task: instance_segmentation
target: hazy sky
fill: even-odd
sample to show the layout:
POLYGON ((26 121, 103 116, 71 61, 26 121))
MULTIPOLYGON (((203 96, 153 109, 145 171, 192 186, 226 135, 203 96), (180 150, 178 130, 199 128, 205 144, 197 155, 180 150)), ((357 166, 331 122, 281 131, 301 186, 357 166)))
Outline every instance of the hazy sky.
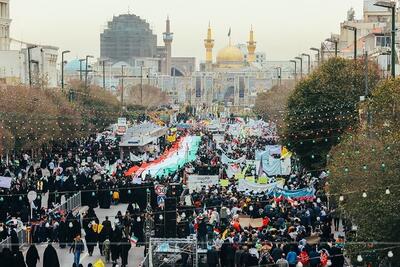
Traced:
POLYGON ((98 57, 100 48, 99 37, 100 33, 112 16, 128 12, 128 7, 131 12, 147 20, 152 26, 158 37, 158 43, 162 44, 161 34, 165 28, 165 20, 168 13, 171 19, 171 26, 174 33, 173 56, 194 56, 199 60, 204 60, 204 48, 203 41, 205 37, 209 20, 211 22, 215 41, 214 58, 217 50, 229 44, 227 34, 230 26, 232 30, 232 43, 243 43, 247 41, 251 23, 255 32, 255 37, 258 44, 257 50, 266 52, 268 60, 287 60, 303 52, 309 52, 309 48, 313 46, 318 47, 321 41, 339 30, 339 23, 345 20, 347 10, 351 7, 355 7, 357 19, 362 16, 362 0, 208 0, 56 0, 10 0, 12 17, 11 36, 16 39, 34 43, 53 45, 72 51, 69 59, 91 54, 98 57))

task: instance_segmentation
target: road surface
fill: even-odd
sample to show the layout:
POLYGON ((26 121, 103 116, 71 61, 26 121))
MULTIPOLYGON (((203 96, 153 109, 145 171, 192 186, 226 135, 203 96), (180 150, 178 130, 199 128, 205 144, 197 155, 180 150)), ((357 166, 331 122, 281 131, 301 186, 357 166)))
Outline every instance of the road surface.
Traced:
MULTIPOLYGON (((109 216, 109 220, 113 221, 114 216, 116 215, 119 210, 124 214, 127 208, 127 204, 120 204, 116 206, 111 205, 110 209, 104 209, 96 208, 95 211, 98 218, 101 223, 104 219, 105 221, 105 216, 109 216)), ((58 244, 54 243, 53 245, 57 252, 60 264, 60 266, 65 267, 71 267, 73 264, 73 254, 69 253, 69 248, 65 248, 63 249, 59 248, 58 244)), ((139 264, 143 259, 144 247, 132 247, 129 252, 128 262, 128 266, 139 266, 139 264)), ((85 248, 85 252, 81 256, 81 264, 85 267, 90 263, 94 263, 101 258, 105 262, 104 258, 100 254, 98 247, 96 247, 92 256, 89 256, 87 252, 86 245, 85 248)), ((43 265, 42 259, 44 251, 48 244, 38 244, 37 247, 41 260, 36 267, 42 267, 43 265)), ((28 247, 24 247, 23 251, 25 256, 28 247)), ((108 264, 105 266, 112 266, 112 264, 108 264)))

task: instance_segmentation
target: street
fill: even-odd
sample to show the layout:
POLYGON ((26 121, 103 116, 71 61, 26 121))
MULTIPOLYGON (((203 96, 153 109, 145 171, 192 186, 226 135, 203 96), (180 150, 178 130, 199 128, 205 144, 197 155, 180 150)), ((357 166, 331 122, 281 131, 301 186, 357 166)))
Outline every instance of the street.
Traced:
MULTIPOLYGON (((116 206, 112 205, 109 209, 104 209, 96 208, 95 211, 101 223, 104 219, 105 221, 105 216, 109 216, 109 218, 112 222, 114 217, 120 209, 123 214, 126 210, 128 204, 120 204, 116 206)), ((73 262, 73 254, 69 252, 69 248, 61 249, 56 242, 53 245, 57 252, 60 264, 60 266, 65 267, 72 266, 73 262)), ((129 252, 128 266, 138 266, 143 259, 143 253, 144 247, 132 247, 129 252)), ((100 252, 97 245, 94 251, 93 255, 90 257, 85 246, 85 252, 81 256, 81 264, 85 267, 90 263, 94 264, 98 259, 102 259, 105 264, 105 260, 101 257, 100 252)), ((41 244, 36 246, 37 247, 41 260, 38 265, 38 267, 43 267, 43 253, 48 244, 41 244)), ((23 247, 24 257, 29 247, 23 247)), ((112 264, 110 263, 105 266, 112 266, 112 264)))

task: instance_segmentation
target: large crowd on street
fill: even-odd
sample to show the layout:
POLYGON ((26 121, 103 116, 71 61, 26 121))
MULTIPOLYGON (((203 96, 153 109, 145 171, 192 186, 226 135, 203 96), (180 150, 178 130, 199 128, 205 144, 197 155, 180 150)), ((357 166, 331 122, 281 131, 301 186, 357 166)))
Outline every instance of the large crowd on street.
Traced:
MULTIPOLYGON (((157 177, 145 175, 139 185, 131 176, 124 175, 130 168, 140 163, 132 161, 129 157, 121 159, 117 140, 103 136, 77 140, 33 158, 26 153, 2 161, 0 165, 0 176, 12 177, 12 188, 0 188, 0 241, 11 237, 11 247, 4 247, 0 254, 1 266, 36 267, 40 259, 45 267, 65 266, 58 259, 56 246, 71 252, 74 256, 74 266, 79 267, 81 254, 86 251, 91 257, 97 248, 104 262, 122 266, 137 266, 139 262, 128 261, 132 246, 147 245, 144 227, 146 220, 154 221, 156 237, 165 237, 165 231, 160 231, 159 214, 164 214, 163 207, 157 204, 157 197, 154 191, 154 185, 161 184, 168 188, 167 195, 176 199, 176 218, 177 236, 184 238, 195 234, 200 249, 205 252, 205 266, 241 267, 260 266, 307 266, 311 267, 344 266, 345 262, 342 244, 343 238, 339 232, 339 220, 334 203, 330 203, 324 191, 327 177, 325 173, 311 173, 298 167, 292 169, 290 175, 268 177, 271 182, 284 178, 283 190, 312 188, 316 191, 313 197, 295 199, 238 189, 238 179, 227 175, 228 166, 221 161, 222 153, 234 161, 243 158, 249 161, 255 161, 256 151, 268 145, 278 145, 279 140, 274 137, 259 135, 235 136, 226 131, 222 134, 222 141, 216 141, 215 137, 205 126, 178 131, 178 135, 201 135, 201 141, 197 154, 196 160, 165 176, 157 177), (218 175, 220 179, 228 180, 228 184, 205 185, 194 190, 188 190, 187 177, 192 174, 205 175, 218 175), (68 198, 81 191, 82 205, 88 208, 83 212, 54 210, 63 198, 68 198), (119 203, 127 203, 129 207, 100 221, 96 214, 95 208, 107 209, 119 203), (19 222, 30 229, 30 244, 25 244, 29 249, 23 254, 20 246, 27 240, 18 240, 19 222), (151 189, 151 199, 152 219, 147 215, 146 189, 151 189), (256 226, 240 224, 243 217, 263 222, 256 226), (37 192, 38 196, 31 206, 26 195, 32 190, 37 192), (37 244, 48 244, 43 255, 38 255, 37 244), (172 183, 178 187, 171 189, 172 183), (43 201, 45 195, 48 202, 43 201)), ((254 165, 247 168, 245 162, 238 162, 238 168, 247 172, 246 176, 254 176, 256 181, 263 174, 254 165)), ((192 266, 194 254, 187 251, 181 253, 178 263, 182 266, 192 266)), ((167 144, 147 155, 148 162, 157 158, 171 145, 167 144)), ((93 265, 98 260, 93 257, 93 265)))

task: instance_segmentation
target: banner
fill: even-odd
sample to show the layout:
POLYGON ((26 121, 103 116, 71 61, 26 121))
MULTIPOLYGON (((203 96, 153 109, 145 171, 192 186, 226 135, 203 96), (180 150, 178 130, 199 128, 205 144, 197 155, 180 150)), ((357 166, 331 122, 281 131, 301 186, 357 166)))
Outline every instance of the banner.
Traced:
POLYGON ((9 189, 11 188, 11 183, 12 179, 13 178, 9 177, 0 176, 0 188, 4 188, 9 189))
POLYGON ((277 180, 277 182, 266 184, 262 184, 250 182, 248 180, 244 179, 240 179, 239 182, 237 190, 242 192, 245 191, 252 191, 255 193, 262 193, 269 192, 276 188, 277 187, 283 187, 285 182, 285 180, 281 179, 277 180))
POLYGON ((263 227, 263 218, 250 218, 250 216, 246 215, 240 215, 239 218, 239 223, 242 228, 249 228, 247 227, 258 228, 263 227))
POLYGON ((204 186, 214 185, 218 185, 219 183, 219 179, 218 175, 189 175, 188 177, 187 184, 190 193, 191 192, 194 190, 200 189, 204 186))
POLYGON ((222 153, 221 158, 221 163, 226 164, 239 164, 245 162, 246 158, 246 156, 242 156, 242 157, 236 160, 231 159, 226 156, 225 153, 222 153))
POLYGON ((276 188, 273 193, 274 198, 275 197, 279 197, 281 196, 285 198, 297 199, 302 200, 311 199, 315 198, 315 189, 313 188, 305 188, 297 190, 285 190, 281 188, 276 188))

